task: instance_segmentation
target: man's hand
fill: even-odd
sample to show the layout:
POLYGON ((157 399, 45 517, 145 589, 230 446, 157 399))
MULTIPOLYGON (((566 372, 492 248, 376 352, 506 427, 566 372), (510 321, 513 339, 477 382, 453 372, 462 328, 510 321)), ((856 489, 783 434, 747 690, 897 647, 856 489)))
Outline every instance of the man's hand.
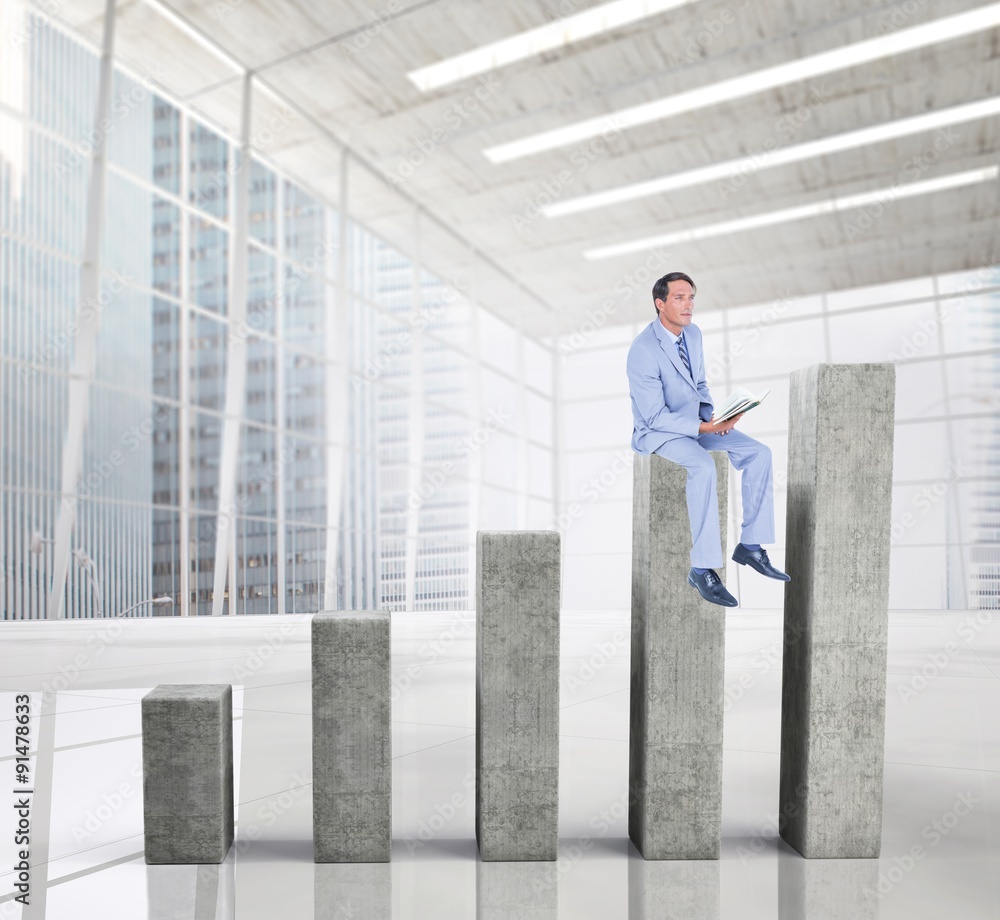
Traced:
POLYGON ((735 416, 723 422, 714 423, 710 422, 701 422, 699 429, 699 434, 714 433, 724 435, 734 428, 737 423, 744 413, 740 413, 735 416))

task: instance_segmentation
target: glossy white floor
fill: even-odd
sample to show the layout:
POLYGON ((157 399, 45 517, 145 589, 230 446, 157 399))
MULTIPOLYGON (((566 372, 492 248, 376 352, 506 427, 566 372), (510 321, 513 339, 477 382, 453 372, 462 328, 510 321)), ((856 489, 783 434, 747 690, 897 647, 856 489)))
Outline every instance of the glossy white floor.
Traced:
MULTIPOLYGON (((394 616, 393 862, 379 866, 314 866, 311 860, 309 618, 0 624, 0 721, 5 729, 0 764, 11 802, 0 808, 0 896, 14 890, 14 693, 55 687, 54 716, 32 719, 32 745, 38 748, 30 846, 35 859, 48 858, 32 870, 30 909, 2 897, 0 917, 47 917, 56 920, 164 918, 353 918, 683 918, 687 919, 1000 918, 1000 618, 957 612, 894 612, 891 617, 883 843, 881 860, 806 861, 774 837, 779 757, 780 614, 732 611, 727 614, 727 688, 722 860, 705 863, 646 863, 626 839, 628 668, 626 616, 564 614, 561 713, 560 861, 555 864, 482 864, 474 843, 474 640, 471 614, 394 616), (230 682, 235 686, 238 840, 223 867, 147 867, 142 858, 139 698, 160 682, 230 682)), ((36 717, 44 704, 36 691, 31 702, 36 717)))

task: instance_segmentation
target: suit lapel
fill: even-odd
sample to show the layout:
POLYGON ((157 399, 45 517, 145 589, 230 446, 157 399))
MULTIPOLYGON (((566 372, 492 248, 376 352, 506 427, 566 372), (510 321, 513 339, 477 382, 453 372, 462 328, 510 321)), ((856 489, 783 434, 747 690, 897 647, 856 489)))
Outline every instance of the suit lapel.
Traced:
MULTIPOLYGON (((661 349, 676 370, 683 379, 691 385, 693 389, 697 392, 697 387, 680 357, 679 351, 676 344, 665 339, 660 339, 657 335, 657 340, 660 345, 661 349)), ((692 351, 690 339, 686 339, 686 343, 688 350, 688 356, 693 368, 695 365, 695 357, 692 351)))

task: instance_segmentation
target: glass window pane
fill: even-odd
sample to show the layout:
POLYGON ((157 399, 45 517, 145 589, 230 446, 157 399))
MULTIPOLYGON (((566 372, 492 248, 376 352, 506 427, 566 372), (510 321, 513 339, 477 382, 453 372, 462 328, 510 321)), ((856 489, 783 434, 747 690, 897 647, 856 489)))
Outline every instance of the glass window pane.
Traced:
POLYGON ((280 465, 276 463, 275 432, 245 423, 241 428, 241 438, 238 480, 238 509, 243 514, 272 517, 276 514, 275 497, 277 491, 280 465))
POLYGON ((325 304, 333 305, 333 290, 323 279, 319 273, 307 273, 286 263, 282 307, 284 340, 287 342, 318 353, 323 352, 324 310, 325 304))
POLYGON ((153 568, 153 597, 170 596, 174 602, 173 606, 156 607, 152 609, 153 615, 158 616, 181 615, 180 581, 184 557, 181 553, 180 538, 180 514, 176 510, 154 509, 153 516, 152 562, 153 568))
POLYGON ((286 182, 284 187, 285 201, 284 229, 285 235, 285 252, 287 256, 299 262, 303 262, 310 257, 317 258, 322 257, 325 215, 325 210, 319 201, 291 182, 286 182))
POLYGON ((191 567, 190 585, 191 589, 191 599, 190 614, 195 615, 211 615, 214 579, 217 525, 217 519, 214 513, 196 514, 192 516, 190 553, 191 567))
POLYGON ((248 232, 251 238, 272 247, 276 245, 275 237, 276 227, 276 195, 277 181, 273 171, 255 160, 252 164, 250 183, 248 232))
POLYGON ((190 284, 189 299, 195 304, 221 314, 227 313, 228 293, 228 233, 209 221, 192 217, 190 223, 190 235, 189 270, 190 284))
POLYGON ((191 468, 192 506, 207 511, 216 512, 218 508, 219 467, 221 455, 222 433, 222 419, 216 416, 193 411, 190 464, 191 468))
POLYGON ((154 196, 152 218, 153 222, 152 239, 153 254, 152 277, 152 286, 158 290, 176 297, 181 297, 180 282, 180 208, 164 199, 154 196))
POLYGON ((276 260, 270 254, 250 244, 248 258, 247 325, 251 331, 275 333, 275 314, 278 307, 277 294, 276 260))
POLYGON ((192 403, 201 407, 221 411, 224 407, 226 360, 226 327, 224 323, 191 311, 190 318, 191 335, 189 344, 190 384, 192 403))
POLYGON ((247 419, 269 425, 275 425, 275 346, 273 342, 252 336, 247 341, 247 358, 245 392, 245 414, 247 419))
POLYGON ((227 217, 228 185, 228 145, 222 137, 192 120, 189 135, 189 203, 218 218, 227 217))
MULTIPOLYGON (((153 485, 152 500, 154 504, 180 506, 179 473, 179 412, 177 408, 158 403, 152 416, 152 443, 153 485)), ((135 440, 142 436, 143 426, 132 435, 135 440)))
POLYGON ((153 302, 152 354, 153 358, 153 390, 155 394, 173 399, 179 399, 180 332, 179 327, 180 309, 174 304, 154 297, 153 302))
POLYGON ((278 587, 276 547, 277 523, 272 521, 263 521, 247 518, 240 518, 237 527, 237 541, 235 613, 239 615, 264 615, 277 613, 277 591, 278 587))
POLYGON ((323 382, 325 378, 325 369, 320 359, 298 353, 288 352, 285 361, 285 425, 288 430, 319 439, 323 439, 325 428, 323 389, 323 382))
POLYGON ((180 194, 180 113, 168 102, 158 97, 154 97, 153 112, 153 180, 156 185, 175 195, 180 194))

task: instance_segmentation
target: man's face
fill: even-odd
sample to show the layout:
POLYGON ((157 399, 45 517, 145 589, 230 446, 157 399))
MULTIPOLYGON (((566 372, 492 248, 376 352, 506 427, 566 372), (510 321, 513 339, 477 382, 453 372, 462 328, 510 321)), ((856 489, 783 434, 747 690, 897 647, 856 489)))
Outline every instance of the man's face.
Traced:
POLYGON ((665 300, 655 300, 655 305, 659 313, 661 324, 675 335, 679 335, 684 327, 690 324, 692 320, 695 292, 690 283, 684 280, 674 280, 669 283, 667 295, 665 300))

